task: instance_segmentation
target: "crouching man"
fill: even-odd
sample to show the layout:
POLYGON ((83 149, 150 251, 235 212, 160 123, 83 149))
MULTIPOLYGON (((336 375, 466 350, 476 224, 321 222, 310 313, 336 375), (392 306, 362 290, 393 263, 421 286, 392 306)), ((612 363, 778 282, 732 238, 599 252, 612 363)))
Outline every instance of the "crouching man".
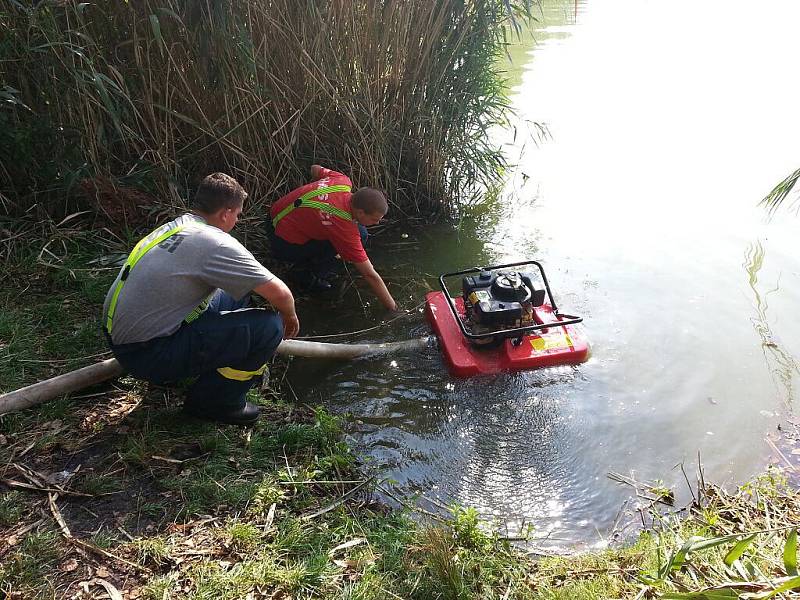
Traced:
POLYGON ((274 203, 271 208, 271 223, 270 234, 272 253, 276 259, 291 263, 290 276, 302 290, 323 291, 332 288, 330 281, 338 265, 337 254, 344 261, 352 263, 368 284, 382 305, 389 311, 397 311, 397 305, 382 278, 373 266, 362 244, 368 235, 366 227, 378 224, 388 212, 388 203, 383 193, 373 188, 363 187, 352 193, 352 181, 346 175, 314 164, 311 168, 311 182, 294 190, 274 203))
POLYGON ((295 337, 299 329, 293 295, 285 284, 257 261, 247 249, 229 234, 240 216, 247 194, 235 179, 221 172, 206 176, 198 188, 190 212, 156 229, 136 245, 108 292, 103 309, 103 326, 113 354, 126 370, 135 377, 156 383, 163 383, 189 377, 197 378, 188 390, 184 406, 185 413, 204 419, 234 424, 248 424, 258 420, 259 408, 245 400, 246 393, 265 370, 266 364, 283 338, 295 337), (245 307, 251 291, 265 298, 278 311, 245 307))

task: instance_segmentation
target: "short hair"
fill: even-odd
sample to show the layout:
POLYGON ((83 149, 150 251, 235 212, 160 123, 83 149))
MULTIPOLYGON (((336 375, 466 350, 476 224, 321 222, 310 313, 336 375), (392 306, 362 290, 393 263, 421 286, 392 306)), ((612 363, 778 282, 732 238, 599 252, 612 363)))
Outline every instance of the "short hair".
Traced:
POLYGON ((224 208, 236 208, 242 204, 248 195, 243 188, 233 177, 217 171, 205 177, 198 187, 192 204, 193 208, 205 213, 212 214, 224 208))
POLYGON ((369 214, 379 213, 385 215, 388 211, 388 203, 386 198, 380 190, 368 187, 361 187, 352 195, 351 202, 352 207, 362 210, 369 214))

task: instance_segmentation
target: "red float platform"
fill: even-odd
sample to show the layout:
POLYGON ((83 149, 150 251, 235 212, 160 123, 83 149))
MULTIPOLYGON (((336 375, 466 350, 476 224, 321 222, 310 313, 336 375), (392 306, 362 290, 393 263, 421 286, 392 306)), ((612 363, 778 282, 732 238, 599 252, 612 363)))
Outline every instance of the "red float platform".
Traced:
MULTIPOLYGON (((444 292, 429 292, 426 297, 426 315, 439 341, 450 372, 457 377, 468 377, 479 375, 582 363, 589 358, 589 344, 581 329, 573 325, 559 325, 551 306, 547 304, 534 308, 536 322, 543 324, 553 322, 553 326, 524 335, 521 344, 515 346, 510 339, 504 339, 500 345, 490 348, 478 348, 465 339, 451 311, 444 292)), ((453 300, 460 318, 464 316, 463 300, 459 297, 453 300)))

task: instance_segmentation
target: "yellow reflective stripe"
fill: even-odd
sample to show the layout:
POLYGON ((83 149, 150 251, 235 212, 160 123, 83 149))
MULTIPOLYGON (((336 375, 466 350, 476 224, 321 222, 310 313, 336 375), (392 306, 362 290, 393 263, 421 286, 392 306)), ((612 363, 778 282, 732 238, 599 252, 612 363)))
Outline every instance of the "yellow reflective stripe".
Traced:
POLYGON ((124 282, 120 278, 117 282, 116 286, 110 302, 106 322, 106 330, 110 335, 112 327, 112 321, 116 306, 118 298, 124 282))
POLYGON ((330 204, 316 201, 312 201, 312 199, 329 193, 350 192, 351 190, 350 186, 344 185, 335 185, 318 188, 305 193, 292 203, 282 209, 275 217, 272 221, 273 228, 277 227, 278 222, 297 207, 295 203, 299 202, 299 207, 305 207, 319 209, 349 221, 352 221, 352 215, 346 211, 330 204))
POLYGON ((295 207, 293 203, 291 203, 279 212, 272 221, 273 229, 281 219, 293 210, 295 207))
MULTIPOLYGON (((185 226, 182 225, 170 230, 157 237, 143 248, 139 252, 135 257, 132 252, 128 259, 128 263, 131 269, 142 257, 154 247, 166 239, 174 235, 183 230, 185 226)), ((138 247, 138 243, 134 251, 135 252, 138 247)))
POLYGON ((217 291, 214 291, 206 298, 194 309, 184 318, 184 322, 189 323, 193 322, 195 320, 206 311, 209 305, 211 299, 217 291))
POLYGON ((168 238, 184 229, 183 224, 173 229, 168 230, 164 233, 159 235, 149 243, 146 242, 155 232, 150 234, 138 242, 128 257, 122 271, 125 275, 121 275, 117 281, 114 292, 111 299, 106 320, 106 331, 110 335, 112 330, 113 316, 114 315, 120 293, 131 270, 140 259, 155 246, 168 238))
POLYGON ((262 367, 255 371, 245 371, 227 367, 218 368, 217 371, 225 378, 238 381, 248 381, 254 377, 261 375, 265 372, 267 366, 265 363, 262 367))
POLYGON ((301 207, 306 207, 319 209, 339 217, 350 222, 353 216, 349 213, 330 204, 312 200, 306 200, 301 203, 301 207))
POLYGON ((312 190, 300 196, 300 200, 307 200, 323 195, 330 193, 345 192, 349 192, 351 188, 346 185, 336 185, 332 186, 326 186, 312 190))

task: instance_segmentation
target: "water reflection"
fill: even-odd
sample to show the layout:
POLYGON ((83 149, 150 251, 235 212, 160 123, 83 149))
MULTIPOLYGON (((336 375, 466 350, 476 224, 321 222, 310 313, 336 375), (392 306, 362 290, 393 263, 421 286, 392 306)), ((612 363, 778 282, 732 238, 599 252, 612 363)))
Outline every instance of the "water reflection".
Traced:
POLYGON ((763 355, 769 372, 775 385, 778 396, 785 408, 791 412, 794 402, 794 380, 800 373, 800 368, 791 353, 785 350, 773 332, 768 316, 769 302, 769 297, 780 292, 780 276, 773 287, 762 293, 759 289, 759 274, 763 266, 765 258, 765 250, 760 239, 748 245, 745 252, 743 265, 748 275, 748 283, 753 295, 755 314, 751 319, 754 329, 761 341, 763 355))

